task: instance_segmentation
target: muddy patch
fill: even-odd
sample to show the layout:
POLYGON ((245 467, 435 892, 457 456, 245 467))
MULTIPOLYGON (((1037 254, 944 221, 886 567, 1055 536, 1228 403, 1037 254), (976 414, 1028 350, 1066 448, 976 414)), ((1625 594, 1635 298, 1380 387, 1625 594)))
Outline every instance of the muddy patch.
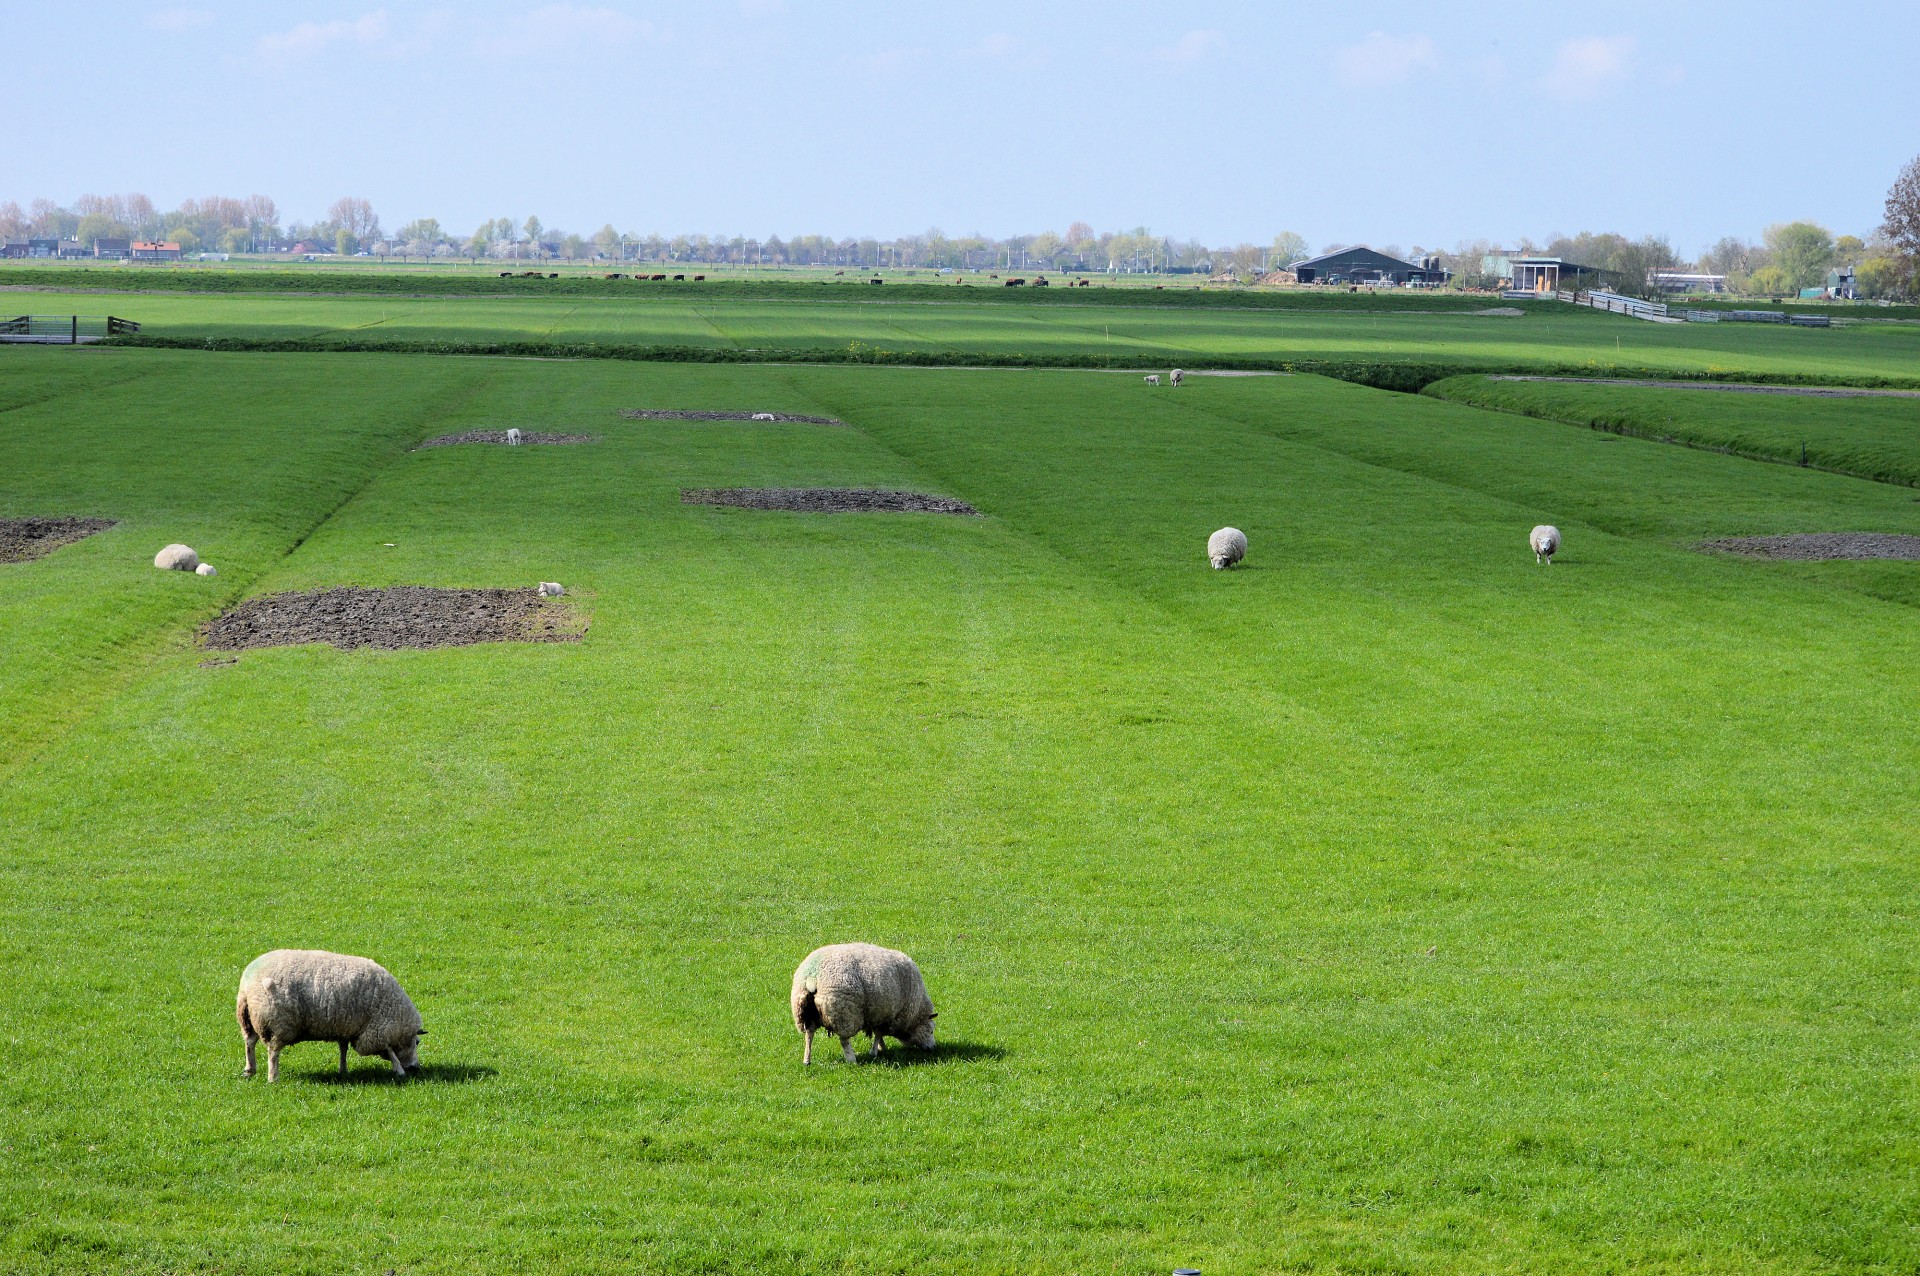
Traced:
POLYGON ((666 421, 724 422, 797 423, 834 426, 845 426, 845 422, 834 418, 808 415, 766 412, 682 411, 626 409, 621 411, 621 417, 631 420, 666 421))
POLYGON ((1846 560, 1897 560, 1920 561, 1920 536, 1884 533, 1823 533, 1760 536, 1709 540, 1698 544, 1701 550, 1768 559, 1808 561, 1846 560))
POLYGON ((728 506, 760 510, 832 513, 859 512, 924 512, 970 516, 978 516, 978 511, 971 505, 953 498, 903 491, 858 489, 772 489, 738 488, 734 489, 686 489, 681 492, 682 504, 728 506))
POLYGON ((24 518, 0 519, 0 563, 19 563, 39 558, 61 547, 78 541, 114 526, 115 519, 76 517, 28 517, 24 518))
MULTIPOLYGON (((417 450, 466 444, 508 445, 507 433, 503 430, 471 430, 434 437, 417 444, 412 450, 417 450)), ((598 437, 590 434, 579 434, 521 431, 521 446, 543 446, 582 445, 598 442, 598 437)))
POLYGON ((544 599, 533 589, 449 589, 418 586, 397 586, 384 589, 345 587, 277 594, 248 599, 208 623, 202 630, 203 646, 217 651, 325 642, 343 650, 369 647, 386 650, 433 648, 497 642, 576 642, 585 630, 585 622, 567 607, 544 599))

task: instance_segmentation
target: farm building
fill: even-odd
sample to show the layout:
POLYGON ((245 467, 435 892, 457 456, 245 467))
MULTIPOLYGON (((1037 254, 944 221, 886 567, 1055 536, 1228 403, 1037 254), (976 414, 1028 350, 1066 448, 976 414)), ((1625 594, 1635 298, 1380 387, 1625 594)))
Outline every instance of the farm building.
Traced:
POLYGON ((1508 290, 1551 293, 1565 287, 1576 289, 1598 283, 1600 271, 1596 268, 1575 263, 1556 257, 1518 255, 1503 253, 1483 257, 1483 273, 1500 279, 1508 290))
POLYGON ((1336 284, 1343 283, 1436 284, 1447 282, 1448 274, 1440 265, 1438 257, 1423 257, 1419 263, 1409 262, 1360 245, 1339 250, 1290 264, 1287 269, 1301 284, 1320 283, 1336 284))
POLYGON ((93 243, 93 255, 97 258, 127 258, 131 252, 131 240, 126 238, 98 238, 93 243))
POLYGON ((1662 292, 1677 293, 1718 293, 1727 291, 1726 276, 1722 274, 1698 273, 1664 270, 1650 272, 1649 281, 1662 292))
POLYGON ((130 244, 131 259, 136 262, 148 262, 177 261, 181 259, 180 245, 176 242, 161 242, 135 241, 130 244))
POLYGON ((1855 299, 1857 295, 1855 271, 1852 266, 1843 266, 1828 272, 1823 293, 1826 297, 1836 299, 1855 299))

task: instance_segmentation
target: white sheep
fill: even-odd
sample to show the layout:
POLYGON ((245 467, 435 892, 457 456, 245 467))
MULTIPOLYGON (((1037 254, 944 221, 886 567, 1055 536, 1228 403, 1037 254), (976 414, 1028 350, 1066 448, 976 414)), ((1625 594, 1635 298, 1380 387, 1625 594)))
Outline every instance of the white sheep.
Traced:
POLYGON ((1553 558, 1561 546, 1561 535, 1557 528, 1551 525, 1538 525, 1533 528, 1529 535, 1529 544, 1536 555, 1536 563, 1544 563, 1550 567, 1553 558))
POLYGON ((508 446, 520 446, 522 439, 522 432, 517 428, 509 428, 506 432, 506 442, 508 446))
POLYGON ((866 943, 826 945, 811 952, 794 972, 790 1004, 796 1027, 804 1039, 803 1064, 810 1064, 814 1032, 821 1027, 840 1038, 846 1063, 856 1062, 852 1039, 863 1031, 870 1035, 872 1057, 881 1054, 885 1035, 927 1051, 935 1048, 934 1011, 917 965, 905 953, 866 943))
POLYGON ((1212 567, 1216 570, 1224 570, 1232 567, 1244 559, 1247 548, 1247 540, 1245 534, 1237 528, 1224 527, 1211 534, 1207 543, 1207 554, 1212 567))
POLYGON ((751 419, 755 421, 774 421, 777 419, 774 413, 761 412, 752 414, 751 419))
POLYGON ((162 570, 195 571, 199 565, 199 558, 193 549, 183 544, 175 543, 166 546, 155 555, 154 566, 162 570))
POLYGON ((1169 379, 1171 387, 1179 387, 1183 382, 1185 374, 1183 370, 1177 368, 1171 370, 1169 379))
POLYGON ((218 574, 217 568, 211 564, 202 562, 195 569, 196 574, 203 577, 212 577, 218 574))
POLYGON ((395 978, 383 967, 369 959, 318 950, 279 949, 256 958, 242 973, 235 1012, 245 1042, 245 1077, 255 1075, 255 1044, 264 1039, 269 1045, 268 1081, 277 1081, 279 1054, 286 1046, 310 1039, 339 1042, 341 1076, 346 1074, 348 1044, 363 1056, 386 1057, 391 1063, 396 1077, 404 1078, 409 1068, 418 1068, 418 1040, 425 1032, 419 1013, 395 978))
POLYGON ((1158 374, 1148 374, 1144 379, 1147 385, 1155 388, 1161 384, 1161 379, 1158 374))
POLYGON ((538 587, 538 592, 541 596, 552 597, 564 596, 565 590, 559 582, 541 582, 538 587))

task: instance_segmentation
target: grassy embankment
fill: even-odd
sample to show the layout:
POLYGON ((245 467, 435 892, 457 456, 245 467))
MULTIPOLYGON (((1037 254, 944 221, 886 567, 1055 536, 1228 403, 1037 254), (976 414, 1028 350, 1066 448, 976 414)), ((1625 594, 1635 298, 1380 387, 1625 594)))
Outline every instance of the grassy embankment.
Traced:
POLYGON ((1826 397, 1603 384, 1507 381, 1472 374, 1427 386, 1428 395, 1501 411, 1639 437, 1686 444, 1754 458, 1811 466, 1878 481, 1920 486, 1920 397, 1826 397))
POLYGON ((1915 628, 1916 564, 1753 564, 1690 552, 1702 536, 1860 526, 1920 532, 1920 507, 1897 488, 1672 448, 1303 377, 1199 381, 1176 394, 1101 375, 80 351, 12 352, 0 452, 0 513, 118 514, 122 528, 0 575, 0 597, 36 627, 0 651, 0 683, 57 683, 85 712, 10 702, 15 769, 0 780, 1 1264, 22 1270, 940 1270, 1905 1271, 1920 1261, 1914 1091, 1915 628), (232 595, 332 583, 522 584, 559 578, 593 622, 582 644, 375 654, 289 648, 206 668, 189 631, 232 595), (336 1085, 327 1046, 295 1047, 280 1087, 241 1082, 231 987, 247 958, 277 943, 367 951, 398 971, 427 1014, 426 1075, 400 1088, 366 1060, 336 1085), (784 1001, 792 964, 816 942, 859 935, 911 949, 927 969, 947 1046, 926 1065, 801 1068, 784 1001), (775 515, 680 506, 680 486, 810 484, 905 486, 966 497, 988 518, 775 515), (772 408, 844 417, 853 430, 623 423, 622 406, 772 408), (401 450, 423 434, 513 424, 601 433, 590 448, 401 450), (178 537, 228 567, 215 581, 152 572, 152 547, 178 537), (1207 572, 1204 535, 1230 521, 1253 540, 1245 571, 1207 572), (1536 569, 1522 539, 1543 518, 1567 532, 1564 561, 1536 569), (192 465, 155 464, 167 429, 190 430, 192 465), (125 630, 102 629, 100 599, 124 600, 125 630))

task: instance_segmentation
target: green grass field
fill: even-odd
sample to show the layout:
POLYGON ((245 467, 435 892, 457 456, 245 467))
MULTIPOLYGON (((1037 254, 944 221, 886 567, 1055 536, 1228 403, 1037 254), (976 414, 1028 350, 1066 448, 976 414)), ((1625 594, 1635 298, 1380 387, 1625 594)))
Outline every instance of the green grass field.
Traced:
MULTIPOLYGON (((78 348, 0 351, 0 515, 109 515, 118 528, 0 574, 0 1097, 0 1268, 21 1271, 718 1271, 1913 1272, 1920 1264, 1915 962, 1919 563, 1750 563, 1691 550, 1706 536, 1848 529, 1920 532, 1911 490, 1303 376, 1196 380, 1175 393, 1118 373, 565 362, 372 354, 276 355, 78 348), (581 643, 382 653, 288 647, 208 665, 193 630, 238 597, 327 584, 525 585, 559 579, 592 625, 581 643), (359 951, 393 968, 425 1014, 424 1075, 402 1086, 367 1059, 339 1084, 328 1045, 294 1046, 277 1087, 244 1081, 231 998, 242 965, 275 945, 359 951), (802 1069, 785 999, 793 965, 814 945, 858 936, 913 952, 942 1015, 935 1057, 802 1069), (683 486, 900 486, 966 498, 987 517, 771 514, 680 505, 683 486), (761 409, 837 416, 854 428, 626 422, 621 407, 761 409), (430 434, 509 425, 600 434, 592 447, 406 449, 430 434), (152 551, 178 538, 223 568, 213 580, 152 570, 152 551), (1252 542, 1244 570, 1207 571, 1204 537, 1231 522, 1252 542), (1524 537, 1541 520, 1566 533, 1561 562, 1536 568, 1524 537)), ((1842 351, 1858 332, 1761 334, 1842 351)))
POLYGON ((1873 480, 1920 486, 1920 397, 1864 397, 1839 398, 1624 385, 1502 381, 1482 376, 1462 376, 1430 385, 1425 393, 1491 409, 1655 439, 1669 439, 1752 457, 1814 466, 1873 480))

